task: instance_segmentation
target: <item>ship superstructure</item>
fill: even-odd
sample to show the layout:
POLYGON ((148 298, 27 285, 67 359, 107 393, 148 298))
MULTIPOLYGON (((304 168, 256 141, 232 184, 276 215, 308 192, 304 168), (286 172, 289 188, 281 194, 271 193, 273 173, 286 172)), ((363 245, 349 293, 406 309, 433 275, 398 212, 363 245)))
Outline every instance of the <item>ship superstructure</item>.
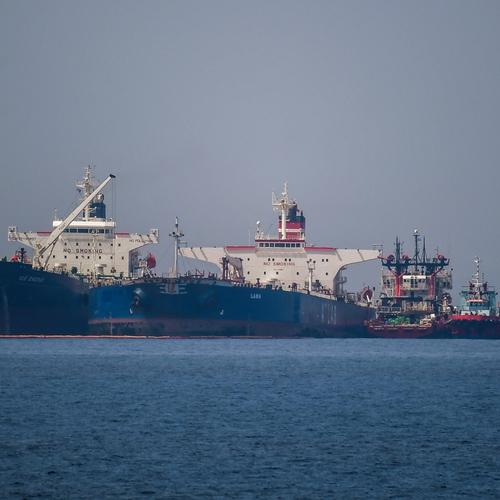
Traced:
POLYGON ((52 224, 52 231, 20 232, 16 226, 9 226, 7 239, 35 249, 45 247, 39 266, 47 270, 72 273, 95 277, 105 275, 119 277, 131 277, 141 275, 147 267, 141 261, 138 249, 146 245, 158 243, 159 235, 158 229, 151 229, 149 234, 145 235, 116 231, 116 221, 106 217, 106 206, 104 202, 104 196, 101 192, 93 194, 100 184, 92 179, 91 167, 87 166, 84 180, 76 183, 83 201, 92 197, 92 201, 82 211, 78 216, 67 225, 52 245, 47 245, 47 241, 64 221, 56 216, 52 224))
POLYGON ((498 311, 496 297, 497 294, 494 287, 489 285, 484 279, 484 275, 480 274, 480 265, 481 259, 475 256, 476 271, 468 285, 462 287, 460 295, 460 303, 458 312, 462 315, 489 316, 498 316, 498 311))

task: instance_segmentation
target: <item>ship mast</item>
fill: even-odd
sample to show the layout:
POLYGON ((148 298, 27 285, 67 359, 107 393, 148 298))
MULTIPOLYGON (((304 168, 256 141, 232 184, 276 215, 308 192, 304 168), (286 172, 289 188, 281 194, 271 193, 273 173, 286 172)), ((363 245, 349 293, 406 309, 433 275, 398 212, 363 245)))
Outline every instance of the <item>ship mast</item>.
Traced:
MULTIPOLYGON (((92 182, 91 169, 92 168, 89 164, 86 168, 86 174, 84 180, 76 184, 77 188, 81 189, 83 193, 83 198, 79 199, 87 199, 91 194, 93 190, 95 190, 99 183, 92 182)), ((88 221, 90 217, 90 204, 84 208, 84 212, 83 216, 84 220, 88 221)))
POLYGON ((178 252, 179 248, 180 238, 184 236, 184 232, 179 229, 178 218, 177 216, 175 219, 175 227, 174 231, 170 232, 168 236, 174 237, 174 262, 173 273, 174 277, 178 278, 178 252))
POLYGON ((476 279, 475 285, 478 286, 479 286, 480 282, 480 264, 481 260, 477 255, 474 260, 474 261, 476 264, 476 272, 475 276, 473 275, 473 279, 475 277, 475 281, 476 279))
POLYGON ((272 203, 274 211, 281 211, 281 231, 278 231, 278 239, 286 239, 286 218, 287 210, 295 206, 296 204, 294 200, 289 200, 288 195, 288 182, 285 182, 284 187, 284 191, 280 200, 277 200, 273 191, 272 203))
POLYGON ((418 269, 419 259, 418 260, 419 254, 419 247, 418 242, 420 235, 418 229, 415 229, 414 232, 415 246, 414 265, 415 271, 419 270, 418 269))

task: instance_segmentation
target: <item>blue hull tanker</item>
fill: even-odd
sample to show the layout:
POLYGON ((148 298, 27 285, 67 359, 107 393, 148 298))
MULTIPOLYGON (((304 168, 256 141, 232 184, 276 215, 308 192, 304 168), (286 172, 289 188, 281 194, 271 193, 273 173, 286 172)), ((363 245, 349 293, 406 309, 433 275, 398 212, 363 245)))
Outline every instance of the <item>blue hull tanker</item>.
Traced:
POLYGON ((156 336, 187 337, 205 336, 296 337, 353 337, 366 336, 364 323, 374 318, 375 310, 371 305, 372 290, 366 289, 357 295, 343 292, 344 279, 341 272, 349 264, 376 259, 380 253, 375 250, 353 250, 307 245, 305 238, 305 217, 297 208, 295 200, 288 200, 287 185, 281 199, 273 198, 273 208, 280 212, 277 236, 267 236, 261 232, 259 223, 254 245, 220 247, 180 248, 179 240, 184 234, 179 230, 177 220, 175 230, 171 234, 175 239, 174 266, 167 277, 150 276, 130 281, 124 280, 99 283, 90 290, 90 314, 89 327, 91 335, 156 336), (219 273, 206 275, 201 272, 179 276, 177 262, 179 256, 194 259, 219 266, 219 273))
POLYGON ((277 290, 270 287, 260 288, 235 285, 228 281, 203 278, 197 279, 181 278, 157 278, 137 280, 134 284, 101 287, 91 290, 90 309, 91 313, 90 330, 92 335, 149 336, 226 336, 283 337, 305 336, 322 337, 365 337, 363 323, 374 318, 374 309, 347 302, 300 292, 277 290))

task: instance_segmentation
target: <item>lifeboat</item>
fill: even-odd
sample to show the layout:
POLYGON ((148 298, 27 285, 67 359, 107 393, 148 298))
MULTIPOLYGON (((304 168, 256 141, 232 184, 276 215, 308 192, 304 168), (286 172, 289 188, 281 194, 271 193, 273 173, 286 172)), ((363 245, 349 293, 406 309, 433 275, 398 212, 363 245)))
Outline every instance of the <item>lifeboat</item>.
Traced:
POLYGON ((150 253, 149 253, 146 259, 147 267, 150 269, 152 269, 156 267, 156 259, 154 255, 150 253))

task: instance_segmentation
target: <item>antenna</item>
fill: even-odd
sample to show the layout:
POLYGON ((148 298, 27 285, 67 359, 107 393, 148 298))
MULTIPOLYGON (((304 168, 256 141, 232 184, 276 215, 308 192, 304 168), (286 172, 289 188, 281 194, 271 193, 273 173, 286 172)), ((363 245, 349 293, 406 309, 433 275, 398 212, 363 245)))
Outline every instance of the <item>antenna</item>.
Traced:
POLYGON ((418 242, 420 234, 419 233, 418 229, 415 229, 414 231, 415 245, 415 258, 414 256, 415 264, 415 270, 417 270, 418 264, 418 257, 419 253, 418 242))
POLYGON ((476 274, 472 276, 475 277, 477 285, 478 284, 480 283, 479 277, 480 279, 480 267, 479 265, 481 261, 481 258, 477 256, 476 256, 474 260, 474 261, 476 264, 476 274))

